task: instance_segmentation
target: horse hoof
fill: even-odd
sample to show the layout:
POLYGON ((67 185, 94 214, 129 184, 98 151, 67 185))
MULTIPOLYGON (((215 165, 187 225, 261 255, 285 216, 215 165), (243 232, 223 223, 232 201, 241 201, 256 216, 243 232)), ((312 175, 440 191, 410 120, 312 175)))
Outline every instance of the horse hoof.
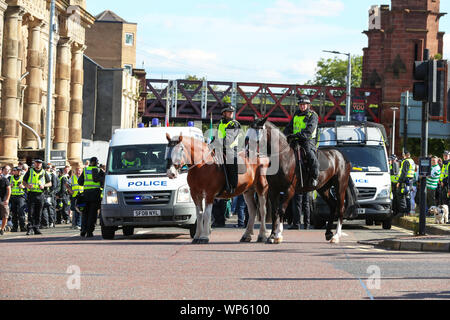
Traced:
POLYGON ((268 238, 264 236, 258 236, 257 241, 259 243, 263 243, 268 241, 268 238))
POLYGON ((199 242, 197 243, 201 244, 205 244, 209 243, 209 239, 199 239, 199 242))
POLYGON ((274 243, 277 244, 278 244, 282 243, 283 239, 283 237, 278 237, 280 238, 275 238, 275 239, 274 243))
POLYGON ((192 242, 192 244, 198 244, 199 243, 199 239, 193 239, 192 242))
POLYGON ((329 241, 333 238, 333 234, 325 234, 326 240, 327 241, 329 241))
POLYGON ((240 242, 251 242, 251 237, 247 237, 243 236, 240 240, 240 242))
POLYGON ((333 243, 338 244, 340 240, 339 241, 339 237, 334 236, 334 238, 333 236, 330 242, 331 243, 333 243))

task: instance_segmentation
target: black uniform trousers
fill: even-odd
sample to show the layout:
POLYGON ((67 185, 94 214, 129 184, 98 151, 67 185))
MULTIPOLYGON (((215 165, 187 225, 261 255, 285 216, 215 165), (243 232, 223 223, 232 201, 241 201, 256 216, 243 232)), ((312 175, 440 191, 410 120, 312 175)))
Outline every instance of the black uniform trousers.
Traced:
POLYGON ((47 226, 51 224, 56 224, 56 200, 54 195, 52 194, 46 194, 45 197, 44 205, 42 214, 41 223, 42 226, 47 226))
POLYGON ((24 195, 12 195, 10 199, 11 208, 12 216, 13 229, 17 230, 19 226, 22 231, 25 229, 25 223, 26 217, 25 212, 26 204, 26 200, 24 195))
POLYGON ((101 201, 101 193, 100 189, 87 189, 89 190, 84 190, 82 200, 85 204, 85 208, 82 212, 81 233, 93 233, 95 229, 95 226, 97 218, 98 210, 100 209, 101 201))
POLYGON ((310 193, 302 193, 298 194, 295 194, 293 197, 291 201, 292 205, 292 222, 293 226, 300 226, 300 220, 301 212, 303 212, 303 220, 305 228, 309 226, 310 224, 310 193))
POLYGON ((313 141, 309 140, 301 145, 304 148, 306 156, 308 160, 309 167, 311 168, 310 175, 311 173, 311 178, 316 179, 318 179, 319 173, 319 165, 316 153, 316 147, 313 141))
POLYGON ((238 181, 238 172, 237 153, 238 155, 237 147, 233 147, 235 148, 224 148, 224 158, 226 168, 226 172, 230 186, 231 187, 235 189, 237 187, 238 181))
POLYGON ((42 211, 44 206, 44 195, 43 193, 33 192, 29 191, 31 192, 28 192, 28 227, 31 228, 36 229, 34 230, 39 229, 39 227, 41 220, 42 211))
POLYGON ((69 220, 70 216, 70 207, 69 203, 70 199, 69 195, 66 194, 62 196, 57 200, 57 206, 56 219, 58 224, 60 224, 62 220, 69 220))

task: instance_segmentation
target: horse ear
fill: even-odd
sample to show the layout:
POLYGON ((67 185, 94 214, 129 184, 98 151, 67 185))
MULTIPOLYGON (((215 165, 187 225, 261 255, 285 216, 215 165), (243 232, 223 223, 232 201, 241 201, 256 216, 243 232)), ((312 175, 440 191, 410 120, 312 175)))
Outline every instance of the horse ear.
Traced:
POLYGON ((170 141, 171 143, 171 138, 169 134, 170 133, 166 133, 166 137, 169 143, 170 141))
POLYGON ((180 142, 182 142, 183 138, 182 132, 181 134, 180 132, 179 141, 180 142))

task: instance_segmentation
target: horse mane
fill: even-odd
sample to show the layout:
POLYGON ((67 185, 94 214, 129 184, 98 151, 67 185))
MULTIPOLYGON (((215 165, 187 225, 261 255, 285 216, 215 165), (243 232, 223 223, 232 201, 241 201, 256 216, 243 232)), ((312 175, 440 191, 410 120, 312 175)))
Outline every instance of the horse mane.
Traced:
POLYGON ((290 149, 290 146, 285 135, 284 134, 279 128, 272 123, 268 121, 267 120, 265 124, 267 129, 270 129, 267 131, 277 130, 278 132, 280 144, 280 149, 283 149, 278 151, 281 153, 283 152, 287 149, 290 149))

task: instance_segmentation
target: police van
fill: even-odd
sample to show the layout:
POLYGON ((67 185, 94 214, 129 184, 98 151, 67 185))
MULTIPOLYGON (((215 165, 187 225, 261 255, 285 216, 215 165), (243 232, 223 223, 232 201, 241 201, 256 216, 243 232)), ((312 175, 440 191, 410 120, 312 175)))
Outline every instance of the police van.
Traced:
MULTIPOLYGON (((351 176, 358 191, 358 202, 359 206, 355 215, 353 215, 353 219, 361 219, 365 220, 367 225, 378 224, 382 224, 383 229, 391 229, 392 207, 391 184, 386 145, 386 133, 384 127, 379 124, 368 122, 363 122, 352 121, 348 122, 338 122, 319 125, 319 148, 327 148, 331 147, 342 152, 346 159, 350 161, 352 165, 351 176)), ((316 196, 314 202, 314 209, 311 217, 315 227, 322 227, 325 223, 329 214, 329 208, 320 197, 316 196)))
POLYGON ((203 140, 203 135, 200 129, 193 127, 154 127, 150 128, 120 129, 115 131, 109 145, 106 173, 101 210, 101 230, 103 239, 113 239, 117 230, 121 228, 125 236, 133 235, 135 228, 166 227, 179 227, 189 229, 191 237, 195 235, 196 213, 196 208, 192 199, 187 181, 187 170, 181 172, 176 179, 169 179, 166 175, 166 164, 165 154, 167 145, 166 132, 175 137, 181 134, 203 140))

